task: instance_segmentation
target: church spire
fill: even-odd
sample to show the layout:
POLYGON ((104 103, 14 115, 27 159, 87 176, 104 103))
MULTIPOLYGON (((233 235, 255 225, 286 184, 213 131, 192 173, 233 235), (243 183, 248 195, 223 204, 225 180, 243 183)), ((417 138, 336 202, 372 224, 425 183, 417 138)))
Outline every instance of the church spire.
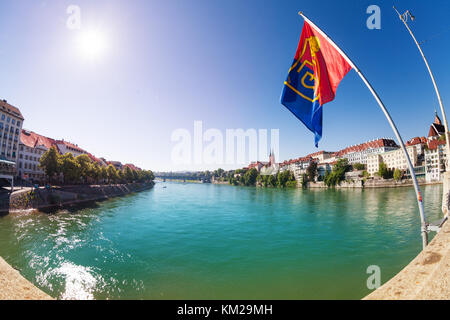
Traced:
POLYGON ((442 123, 438 115, 436 109, 435 112, 435 117, 434 124, 442 125, 442 123))

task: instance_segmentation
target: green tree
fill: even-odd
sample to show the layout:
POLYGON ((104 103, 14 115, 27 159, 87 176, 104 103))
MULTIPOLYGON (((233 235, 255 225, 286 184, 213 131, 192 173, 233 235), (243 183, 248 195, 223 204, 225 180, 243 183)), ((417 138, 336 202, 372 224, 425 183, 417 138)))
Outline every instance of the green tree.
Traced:
POLYGON ((117 170, 114 166, 110 164, 107 168, 106 167, 108 181, 110 184, 118 181, 119 177, 117 170))
POLYGON ((97 163, 92 163, 88 171, 88 175, 91 179, 97 183, 98 183, 101 177, 101 169, 97 163))
POLYGON ((41 157, 39 162, 39 166, 43 169, 47 177, 51 180, 53 179, 55 175, 59 173, 61 169, 60 166, 60 155, 54 146, 53 146, 45 152, 41 157))
POLYGON ((351 167, 348 163, 348 160, 344 158, 345 159, 339 159, 336 164, 335 164, 331 173, 326 172, 325 174, 324 181, 326 185, 330 187, 338 185, 339 183, 345 179, 345 173, 349 171, 351 167))
POLYGON ((317 176, 317 162, 313 161, 312 160, 306 170, 307 178, 308 176, 309 181, 314 181, 316 176, 317 176))
POLYGON ((80 177, 81 177, 86 180, 89 175, 89 172, 91 164, 91 160, 88 155, 84 154, 78 155, 75 159, 79 166, 79 171, 80 177))
POLYGON ((108 173, 107 168, 103 166, 102 168, 101 166, 100 173, 100 178, 103 182, 104 183, 108 178, 108 173))
POLYGON ((267 178, 267 182, 268 186, 272 187, 276 187, 277 185, 277 181, 274 175, 268 175, 267 178))
POLYGON ((293 181, 296 179, 290 171, 282 171, 284 172, 279 172, 276 179, 277 181, 277 186, 281 188, 287 187, 286 186, 289 181, 293 181))
POLYGON ((72 183, 78 183, 80 178, 81 169, 79 164, 74 157, 72 153, 68 153, 60 157, 59 162, 60 163, 61 171, 63 174, 64 178, 64 182, 65 184, 72 183))
POLYGON ((253 168, 249 170, 243 175, 243 184, 247 186, 251 186, 255 185, 258 174, 257 170, 254 168, 253 168))
POLYGON ((401 170, 397 169, 395 169, 393 175, 394 180, 396 181, 400 181, 403 177, 403 172, 401 170))
POLYGON ((387 179, 392 178, 392 171, 390 171, 385 163, 380 163, 379 166, 378 175, 384 179, 387 179))
POLYGON ((361 163, 356 163, 352 165, 353 169, 358 170, 365 170, 365 165, 361 163))
POLYGON ((124 175, 127 182, 132 182, 134 178, 133 173, 130 167, 126 166, 128 167, 125 167, 124 171, 124 175))

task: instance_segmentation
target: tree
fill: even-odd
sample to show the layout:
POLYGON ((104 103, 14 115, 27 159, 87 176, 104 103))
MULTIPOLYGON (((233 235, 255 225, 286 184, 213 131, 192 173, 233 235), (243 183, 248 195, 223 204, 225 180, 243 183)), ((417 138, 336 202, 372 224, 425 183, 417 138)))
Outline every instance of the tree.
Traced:
POLYGON ((64 183, 75 183, 79 182, 80 175, 80 171, 81 172, 79 163, 77 162, 72 153, 68 153, 60 157, 59 161, 61 169, 62 174, 63 172, 64 178, 64 183))
POLYGON ((336 164, 335 164, 331 173, 325 173, 324 181, 327 186, 335 186, 345 179, 345 173, 349 171, 351 167, 348 163, 348 160, 344 158, 345 159, 339 159, 336 164))
POLYGON ((127 166, 126 168, 125 166, 124 172, 124 176, 127 182, 132 182, 134 177, 131 168, 127 166))
POLYGON ((91 164, 91 160, 88 155, 84 154, 78 155, 75 159, 79 166, 79 173, 82 178, 86 180, 89 175, 89 171, 91 164))
POLYGON ((91 163, 89 167, 88 174, 88 175, 91 179, 97 183, 98 183, 101 177, 101 169, 98 165, 97 163, 91 163))
POLYGON ((397 169, 395 169, 393 175, 394 180, 396 181, 400 181, 403 177, 403 172, 401 170, 397 169))
POLYGON ((276 176, 270 175, 268 175, 267 178, 267 184, 272 187, 276 187, 277 183, 277 181, 275 177, 276 176))
POLYGON ((379 166, 378 175, 384 179, 387 179, 392 178, 392 171, 390 171, 385 163, 380 163, 379 166))
POLYGON ((101 167, 100 172, 100 179, 104 180, 103 181, 104 184, 107 178, 108 180, 108 173, 106 167, 101 167))
POLYGON ((352 165, 353 169, 358 170, 365 170, 365 165, 361 163, 356 163, 352 165))
POLYGON ((42 168, 49 179, 52 180, 56 174, 60 173, 60 162, 59 160, 60 156, 58 152, 54 146, 53 146, 45 152, 41 157, 39 163, 40 168, 42 168))
POLYGON ((117 170, 114 166, 110 164, 107 168, 106 167, 108 181, 110 184, 114 182, 117 182, 119 178, 117 170))
POLYGON ((287 183, 291 181, 295 181, 295 178, 293 174, 289 171, 284 171, 277 174, 277 186, 281 188, 282 188, 286 187, 287 183))
POLYGON ((252 186, 255 185, 258 174, 257 170, 254 168, 253 168, 249 170, 243 175, 243 181, 244 185, 248 186, 252 186))
POLYGON ((317 176, 317 163, 315 161, 311 161, 309 165, 306 170, 307 178, 308 176, 309 181, 314 181, 316 176, 317 176))

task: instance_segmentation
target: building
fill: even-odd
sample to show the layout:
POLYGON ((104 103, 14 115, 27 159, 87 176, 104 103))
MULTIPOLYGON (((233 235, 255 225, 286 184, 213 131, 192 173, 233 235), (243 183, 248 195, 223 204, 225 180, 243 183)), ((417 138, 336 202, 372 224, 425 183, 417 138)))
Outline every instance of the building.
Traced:
POLYGON ((408 147, 414 146, 416 150, 417 156, 417 164, 418 166, 422 166, 424 161, 424 152, 426 147, 427 149, 428 139, 424 137, 416 137, 406 142, 405 146, 408 147))
POLYGON ((18 156, 18 152, 20 136, 24 119, 19 109, 11 105, 5 100, 0 100, 0 136, 1 140, 0 145, 0 157, 5 160, 11 162, 17 163, 18 156))
POLYGON ((122 170, 123 168, 123 166, 121 162, 117 161, 110 161, 109 160, 108 165, 112 165, 113 166, 118 170, 122 170))
MULTIPOLYGON (((371 154, 367 156, 367 170, 369 174, 373 175, 379 171, 379 166, 381 163, 385 163, 387 168, 391 170, 399 169, 405 171, 408 169, 407 160, 402 149, 398 149, 390 151, 376 154, 371 154)), ((405 147, 411 160, 413 167, 417 167, 418 163, 417 149, 415 145, 405 147)))
POLYGON ((331 162, 335 161, 336 152, 318 151, 320 152, 312 153, 314 154, 310 154, 305 158, 310 158, 318 160, 319 163, 331 162))
POLYGON ((59 152, 63 155, 68 153, 72 153, 74 157, 76 157, 82 154, 87 154, 89 153, 82 149, 77 145, 69 142, 64 140, 58 140, 54 143, 57 147, 59 152))
POLYGON ((446 170, 446 159, 447 161, 446 152, 446 144, 445 140, 432 139, 434 140, 429 141, 427 150, 425 148, 425 176, 427 182, 437 181, 441 181, 443 177, 443 174, 446 170))
POLYGON ((42 155, 56 143, 55 140, 38 134, 34 132, 26 130, 22 130, 21 134, 19 147, 18 166, 17 165, 18 175, 21 179, 37 182, 41 182, 45 181, 45 173, 39 166, 39 161, 42 155))
POLYGON ((259 173, 261 169, 265 164, 263 162, 257 161, 255 162, 250 163, 250 165, 246 168, 245 169, 249 170, 253 168, 255 168, 259 173))
POLYGON ((346 158, 350 164, 360 163, 366 165, 367 165, 367 159, 369 155, 378 154, 398 149, 400 147, 391 139, 382 138, 375 140, 366 142, 361 144, 348 147, 340 151, 336 152, 335 157, 338 158, 346 158))
POLYGON ((269 157, 269 161, 268 163, 263 165, 263 166, 260 170, 261 175, 276 175, 280 170, 280 165, 277 163, 276 162, 274 153, 271 150, 269 157))

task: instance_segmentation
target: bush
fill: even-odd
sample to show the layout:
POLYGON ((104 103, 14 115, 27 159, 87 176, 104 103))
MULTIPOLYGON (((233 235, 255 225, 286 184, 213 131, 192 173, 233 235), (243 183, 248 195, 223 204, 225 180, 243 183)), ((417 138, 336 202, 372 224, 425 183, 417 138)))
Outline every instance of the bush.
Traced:
POLYGON ((286 184, 286 188, 296 188, 297 186, 297 181, 288 181, 286 184))

